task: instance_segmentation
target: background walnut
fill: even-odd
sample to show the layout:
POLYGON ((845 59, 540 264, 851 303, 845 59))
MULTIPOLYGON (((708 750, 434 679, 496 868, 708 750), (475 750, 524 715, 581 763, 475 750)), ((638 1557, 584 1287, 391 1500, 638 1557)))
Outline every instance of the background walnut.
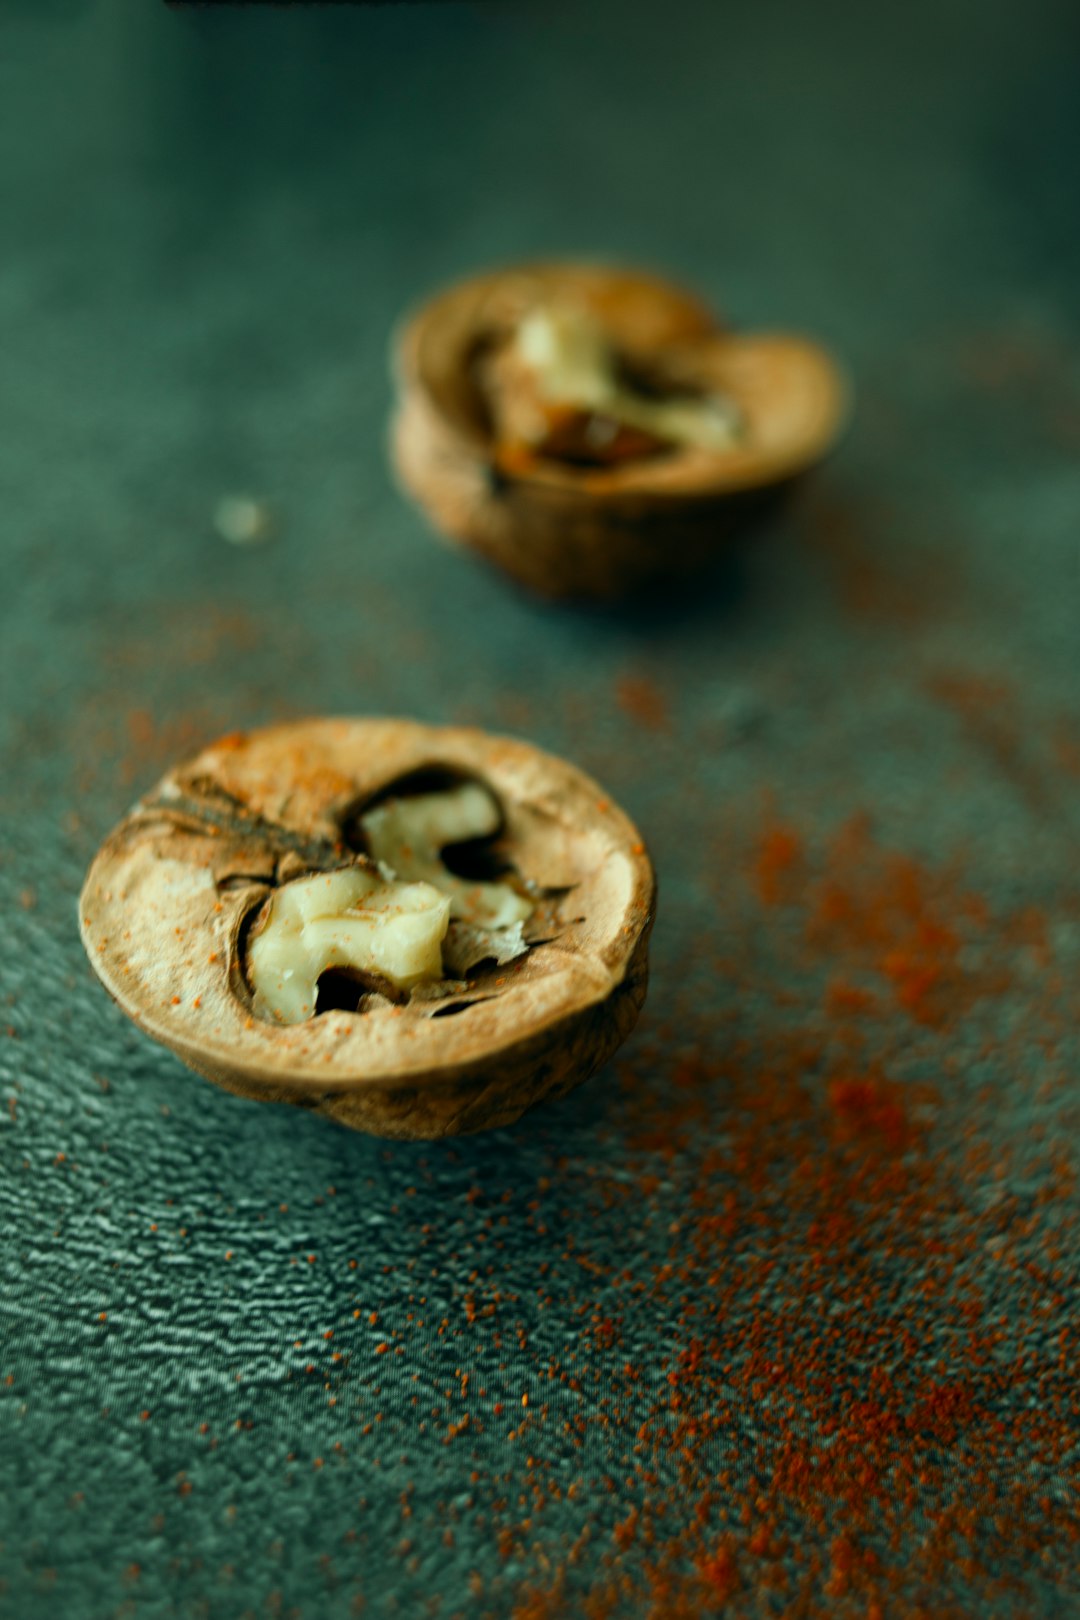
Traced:
POLYGON ((475 277, 433 298, 405 326, 394 349, 399 401, 391 439, 399 479, 444 536, 495 563, 520 582, 550 597, 614 598, 699 568, 717 556, 725 543, 828 452, 839 434, 846 409, 846 388, 836 365, 822 348, 796 335, 739 335, 723 328, 697 300, 661 280, 632 272, 574 264, 548 264, 475 277))

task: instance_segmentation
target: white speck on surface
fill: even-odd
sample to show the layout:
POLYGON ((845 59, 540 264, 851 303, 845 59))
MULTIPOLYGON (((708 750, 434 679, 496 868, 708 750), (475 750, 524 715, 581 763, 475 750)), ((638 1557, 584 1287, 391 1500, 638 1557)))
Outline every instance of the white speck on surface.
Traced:
POLYGON ((272 528, 269 510, 265 504, 248 495, 229 495, 222 497, 215 508, 213 518, 214 526, 219 536, 230 544, 241 545, 258 544, 269 538, 272 528))

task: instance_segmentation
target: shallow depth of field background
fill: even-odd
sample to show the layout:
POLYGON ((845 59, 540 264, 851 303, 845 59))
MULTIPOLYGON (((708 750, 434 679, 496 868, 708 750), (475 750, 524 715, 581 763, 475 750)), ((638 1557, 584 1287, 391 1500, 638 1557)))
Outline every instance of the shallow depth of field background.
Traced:
POLYGON ((477 4, 170 10, 152 0, 19 4, 0 18, 0 542, 3 546, 0 887, 10 940, 0 966, 0 1609, 24 1620, 59 1617, 436 1616, 1057 1615, 1077 1610, 1077 1043, 1080 952, 1080 275, 1078 26, 1066 4, 756 5, 477 4), (136 1034, 93 982, 77 941, 74 897, 105 832, 174 758, 225 730, 312 712, 399 713, 520 733, 594 773, 644 828, 661 877, 651 993, 637 1034, 587 1089, 503 1134, 428 1147, 390 1146, 216 1092, 136 1034), (682 600, 602 613, 544 607, 437 543, 393 488, 385 460, 389 335, 405 308, 447 279, 490 264, 563 252, 639 262, 688 282, 739 325, 807 330, 838 353, 856 384, 851 433, 798 502, 682 600), (274 530, 264 545, 228 546, 212 522, 222 497, 265 502, 274 530))

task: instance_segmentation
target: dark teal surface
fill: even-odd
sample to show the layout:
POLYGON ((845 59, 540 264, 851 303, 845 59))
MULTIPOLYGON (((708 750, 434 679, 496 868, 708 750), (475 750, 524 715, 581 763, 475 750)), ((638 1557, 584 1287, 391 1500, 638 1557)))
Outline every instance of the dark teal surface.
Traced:
MULTIPOLYGON (((817 1517, 791 1498, 772 1553, 753 1550, 753 1508, 733 1516, 736 1614, 1077 1614, 1077 1015, 1080 1010, 1080 34, 1069 4, 527 6, 518 3, 210 12, 106 3, 8 7, 0 21, 0 529, 3 551, 0 1026, 0 1612, 14 1620, 258 1616, 462 1616, 575 1613, 610 1580, 614 1525, 667 1495, 666 1548, 725 1468, 733 1504, 776 1491, 774 1408, 750 1366, 766 1310, 807 1357, 823 1322, 853 1323, 834 1372, 841 1420, 886 1364, 858 1324, 910 1322, 917 1338, 890 1377, 961 1387, 968 1328, 999 1332, 1001 1372, 960 1427, 889 1442, 895 1468, 866 1518, 824 1486, 817 1517), (395 713, 519 732, 593 772, 645 829, 662 881, 650 1000, 625 1062, 511 1132, 452 1144, 392 1147, 216 1092, 137 1034, 93 982, 76 937, 75 896, 98 840, 173 758, 223 730, 304 712, 395 713), (497 262, 563 252, 611 256, 673 272, 745 326, 805 329, 833 347, 854 376, 858 408, 848 440, 802 501, 684 603, 600 615, 541 607, 437 544, 392 488, 384 457, 389 333, 406 306, 448 278, 497 262), (863 813, 877 849, 916 862, 945 920, 957 889, 979 892, 995 924, 956 954, 969 1000, 936 1024, 891 1009, 858 1060, 936 1098, 890 1149, 928 1194, 909 1249, 877 1206, 862 1213, 867 1238, 809 1279, 807 1166, 836 1154, 825 1097, 846 1058, 824 1010, 838 973, 888 992, 888 939, 861 964, 809 947, 802 902, 764 904, 759 862, 765 825, 793 827, 819 887, 837 828, 863 813), (682 1477, 678 1457, 634 1448, 721 1287, 730 1415, 682 1477), (746 1215, 678 1291, 661 1275, 696 1196, 746 1215), (768 1055, 789 1038, 818 1043, 790 1084, 810 1110, 782 1151, 752 1095, 778 1096, 768 1055), (267 503, 275 532, 264 546, 228 547, 212 526, 216 503, 237 491, 267 503), (834 1571, 847 1532, 879 1562, 847 1588, 834 1571), (977 1518, 934 1563, 940 1525, 969 1503, 977 1518), (772 1181, 748 1194, 751 1119, 772 1181), (895 1515, 905 1450, 927 1477, 895 1515), (702 1104, 686 1128, 686 1063, 702 1104), (985 1436, 996 1421, 1010 1437, 991 1461, 985 1436)), ((625 1550, 621 1614, 676 1613, 643 1571, 659 1555, 638 1541, 625 1550)), ((704 1424, 719 1399, 712 1385, 687 1399, 704 1424)))

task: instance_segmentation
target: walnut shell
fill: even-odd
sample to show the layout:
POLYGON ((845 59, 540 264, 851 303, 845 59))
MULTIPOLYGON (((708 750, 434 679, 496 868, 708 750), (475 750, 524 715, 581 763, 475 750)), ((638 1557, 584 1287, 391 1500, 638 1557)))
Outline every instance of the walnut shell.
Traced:
POLYGON ((636 273, 579 264, 541 264, 475 277, 436 296, 415 314, 397 338, 394 360, 399 401, 392 429, 392 452, 399 479, 444 536, 496 564, 521 583, 548 597, 615 598, 714 561, 726 542, 828 452, 840 432, 847 406, 847 388, 835 363, 821 347, 794 335, 736 335, 723 328, 696 299, 659 279, 636 273), (736 405, 746 426, 746 443, 721 450, 690 448, 604 467, 582 467, 537 456, 527 466, 508 469, 498 454, 475 363, 485 346, 507 334, 530 307, 551 298, 571 299, 597 318, 620 353, 656 363, 688 385, 725 394, 736 405))
POLYGON ((286 725, 225 737, 165 776, 108 837, 91 865, 80 901, 82 942, 103 985, 135 1023, 202 1075, 243 1096, 309 1107, 354 1128, 389 1137, 432 1138, 510 1124, 539 1099, 569 1092, 607 1059, 633 1027, 644 998, 655 888, 652 866, 635 827, 584 773, 528 744, 469 729, 431 727, 399 720, 328 719, 286 725), (325 1012, 302 1024, 284 1026, 256 1019, 244 970, 244 938, 274 886, 308 872, 333 869, 361 857, 347 842, 359 811, 392 785, 430 770, 482 781, 501 802, 504 848, 538 900, 528 953, 508 966, 479 968, 451 998, 415 995, 403 1006, 372 996, 370 1011, 325 1012))

